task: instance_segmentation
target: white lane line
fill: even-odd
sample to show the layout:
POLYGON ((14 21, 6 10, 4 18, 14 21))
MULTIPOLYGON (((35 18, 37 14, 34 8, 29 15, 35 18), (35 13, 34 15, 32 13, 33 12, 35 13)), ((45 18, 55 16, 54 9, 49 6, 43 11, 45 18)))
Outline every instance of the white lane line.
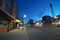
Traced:
POLYGON ((26 38, 26 40, 29 40, 27 30, 26 32, 26 27, 24 27, 24 31, 26 38))

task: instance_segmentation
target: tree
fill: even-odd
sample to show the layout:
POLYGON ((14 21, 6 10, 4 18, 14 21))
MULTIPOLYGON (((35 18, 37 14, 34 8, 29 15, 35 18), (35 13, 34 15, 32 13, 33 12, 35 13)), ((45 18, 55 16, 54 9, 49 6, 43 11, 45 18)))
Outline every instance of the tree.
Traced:
POLYGON ((29 22, 28 20, 27 24, 34 25, 33 19, 29 19, 29 22))

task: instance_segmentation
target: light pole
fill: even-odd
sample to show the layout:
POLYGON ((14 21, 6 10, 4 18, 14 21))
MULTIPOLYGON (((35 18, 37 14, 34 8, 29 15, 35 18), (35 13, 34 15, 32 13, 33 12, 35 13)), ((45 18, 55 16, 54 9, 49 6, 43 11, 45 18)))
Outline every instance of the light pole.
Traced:
POLYGON ((25 27, 25 23, 24 18, 26 18, 26 15, 24 13, 23 18, 23 23, 25 27))

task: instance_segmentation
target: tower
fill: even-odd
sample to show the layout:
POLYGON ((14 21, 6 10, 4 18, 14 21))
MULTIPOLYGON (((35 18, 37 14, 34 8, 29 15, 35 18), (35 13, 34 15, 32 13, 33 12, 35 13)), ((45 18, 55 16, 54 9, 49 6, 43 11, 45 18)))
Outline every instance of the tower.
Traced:
POLYGON ((50 3, 50 5, 52 16, 53 18, 55 16, 54 12, 52 3, 50 3))

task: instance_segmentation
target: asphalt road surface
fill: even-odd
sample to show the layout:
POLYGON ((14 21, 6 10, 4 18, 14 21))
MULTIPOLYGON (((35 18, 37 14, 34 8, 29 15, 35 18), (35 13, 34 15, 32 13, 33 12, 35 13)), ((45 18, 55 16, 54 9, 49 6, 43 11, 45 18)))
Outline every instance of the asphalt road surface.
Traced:
POLYGON ((60 40, 60 28, 58 27, 44 27, 34 28, 30 28, 24 27, 24 29, 23 30, 17 29, 13 30, 2 35, 0 35, 0 40, 60 40))

